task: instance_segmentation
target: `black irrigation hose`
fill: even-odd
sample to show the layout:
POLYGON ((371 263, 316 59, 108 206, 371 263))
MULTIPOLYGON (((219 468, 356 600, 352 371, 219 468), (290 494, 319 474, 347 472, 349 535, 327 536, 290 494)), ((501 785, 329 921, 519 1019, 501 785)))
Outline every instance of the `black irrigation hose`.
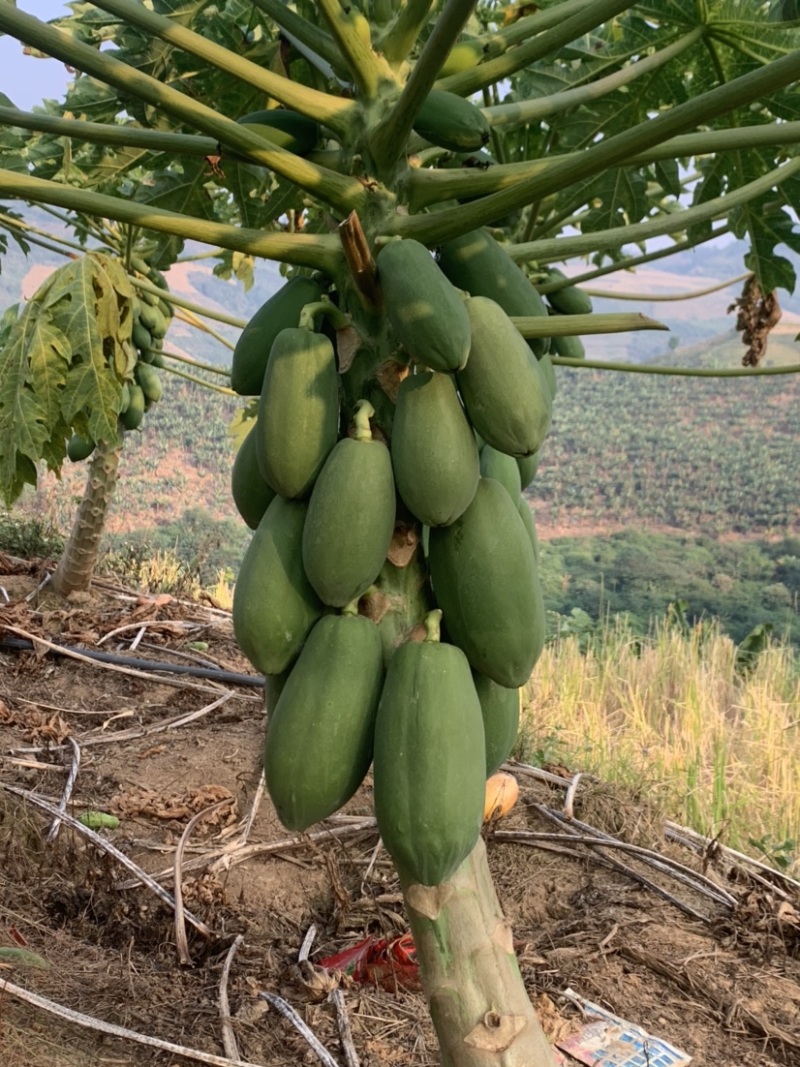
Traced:
MULTIPOLYGON (((109 663, 149 672, 157 671, 174 674, 183 674, 243 686, 263 687, 265 680, 262 675, 246 675, 214 668, 174 664, 118 655, 94 650, 64 645, 58 648, 48 649, 48 653, 59 654, 59 648, 64 648, 64 654, 75 653, 100 662, 109 663)), ((29 639, 6 637, 0 640, 0 650, 23 651, 33 650, 34 646, 29 639)))

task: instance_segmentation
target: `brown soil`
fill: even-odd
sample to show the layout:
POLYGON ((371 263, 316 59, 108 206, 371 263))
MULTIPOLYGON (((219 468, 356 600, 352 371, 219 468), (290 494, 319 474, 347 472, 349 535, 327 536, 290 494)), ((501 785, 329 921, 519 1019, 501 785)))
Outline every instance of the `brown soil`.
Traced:
MULTIPOLYGON (((310 996, 293 965, 310 924, 318 929, 310 959, 318 960, 373 934, 390 938, 406 931, 398 885, 384 852, 371 864, 377 833, 332 820, 320 837, 295 839, 291 848, 270 852, 254 847, 287 840, 266 796, 256 804, 264 716, 260 689, 168 675, 161 680, 50 655, 41 643, 31 652, 0 651, 0 1062, 7 1067, 173 1066, 190 1061, 52 1017, 3 988, 3 978, 80 1013, 188 1047, 223 1056, 218 998, 223 962, 236 935, 243 935, 228 980, 232 1022, 242 1060, 272 1066, 318 1062, 296 1030, 258 995, 261 990, 278 993, 293 1005, 340 1064, 344 1060, 333 1006, 310 996), (89 809, 118 815, 120 827, 99 832, 171 891, 175 847, 193 814, 212 808, 193 828, 183 860, 183 904, 212 931, 207 937, 188 926, 189 965, 178 962, 173 909, 140 884, 123 889, 130 872, 67 826, 48 844, 49 816, 7 786, 17 787, 58 804, 73 753, 69 737, 80 743, 81 763, 69 811, 76 817, 89 809), (47 962, 46 969, 10 959, 1 949, 22 946, 47 962), (169 730, 156 731, 166 720, 206 708, 206 713, 169 730), (243 825, 253 811, 247 851, 240 844, 243 825)), ((618 795, 597 782, 580 784, 574 815, 616 838, 649 847, 707 876, 736 898, 730 908, 612 848, 606 855, 629 866, 627 872, 610 868, 596 852, 562 843, 509 841, 502 831, 554 831, 552 814, 564 811, 564 788, 533 778, 518 766, 522 801, 487 836, 489 859, 502 904, 513 925, 522 973, 548 1033, 557 1037, 580 1026, 580 1012, 563 994, 567 987, 691 1053, 694 1063, 730 1067, 800 1064, 800 895, 776 878, 760 882, 709 848, 702 856, 665 838, 663 825, 640 797, 618 795)), ((106 584, 66 604, 44 590, 26 603, 39 578, 37 569, 0 557, 0 583, 11 599, 0 611, 0 641, 22 633, 91 649, 118 626, 132 627, 100 644, 102 650, 185 664, 205 659, 234 672, 250 671, 233 641, 228 617, 209 606, 135 596, 106 584), (128 647, 143 625, 146 630, 135 654, 128 647)), ((345 1000, 361 1067, 434 1065, 438 1054, 421 993, 346 983, 345 1000)), ((346 810, 349 816, 372 814, 368 781, 346 810)))

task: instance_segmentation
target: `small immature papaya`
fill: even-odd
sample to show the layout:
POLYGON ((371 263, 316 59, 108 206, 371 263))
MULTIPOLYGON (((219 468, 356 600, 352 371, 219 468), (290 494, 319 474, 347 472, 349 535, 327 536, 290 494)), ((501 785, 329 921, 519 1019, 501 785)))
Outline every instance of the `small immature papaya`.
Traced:
POLYGON ((256 311, 241 333, 233 352, 231 372, 231 388, 240 395, 251 396, 260 395, 270 351, 277 335, 284 329, 298 326, 300 314, 305 305, 319 300, 323 290, 319 282, 304 276, 297 276, 287 282, 256 311))
POLYGON ((462 297, 441 271, 425 246, 414 240, 394 240, 385 245, 378 254, 377 263, 385 310, 396 338, 414 360, 422 366, 442 372, 450 372, 465 366, 469 354, 470 328, 462 297))
POLYGON ((417 519, 429 526, 447 525, 461 515, 473 498, 478 485, 479 469, 477 444, 458 397, 451 376, 435 372, 423 372, 407 376, 400 385, 393 425, 391 444, 392 463, 397 487, 403 501, 417 519))

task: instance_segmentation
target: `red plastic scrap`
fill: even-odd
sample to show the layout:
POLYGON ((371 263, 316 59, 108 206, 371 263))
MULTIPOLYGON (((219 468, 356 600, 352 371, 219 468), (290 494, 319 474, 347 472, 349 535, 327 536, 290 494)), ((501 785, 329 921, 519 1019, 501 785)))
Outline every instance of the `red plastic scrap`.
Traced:
POLYGON ((416 951, 411 933, 390 940, 371 936, 339 953, 319 961, 319 965, 329 970, 339 970, 356 982, 364 984, 376 984, 387 991, 394 992, 399 988, 411 990, 419 989, 420 983, 416 951))

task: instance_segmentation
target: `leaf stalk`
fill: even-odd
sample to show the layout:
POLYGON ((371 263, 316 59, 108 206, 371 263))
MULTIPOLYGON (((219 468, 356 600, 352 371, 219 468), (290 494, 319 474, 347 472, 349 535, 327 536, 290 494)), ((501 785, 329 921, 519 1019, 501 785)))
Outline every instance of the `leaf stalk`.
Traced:
POLYGON ((76 189, 51 181, 31 177, 0 169, 0 194, 34 202, 46 202, 71 210, 114 219, 161 232, 299 266, 315 268, 334 275, 341 262, 341 251, 338 238, 327 235, 264 233, 259 230, 234 226, 201 219, 124 199, 76 189))

